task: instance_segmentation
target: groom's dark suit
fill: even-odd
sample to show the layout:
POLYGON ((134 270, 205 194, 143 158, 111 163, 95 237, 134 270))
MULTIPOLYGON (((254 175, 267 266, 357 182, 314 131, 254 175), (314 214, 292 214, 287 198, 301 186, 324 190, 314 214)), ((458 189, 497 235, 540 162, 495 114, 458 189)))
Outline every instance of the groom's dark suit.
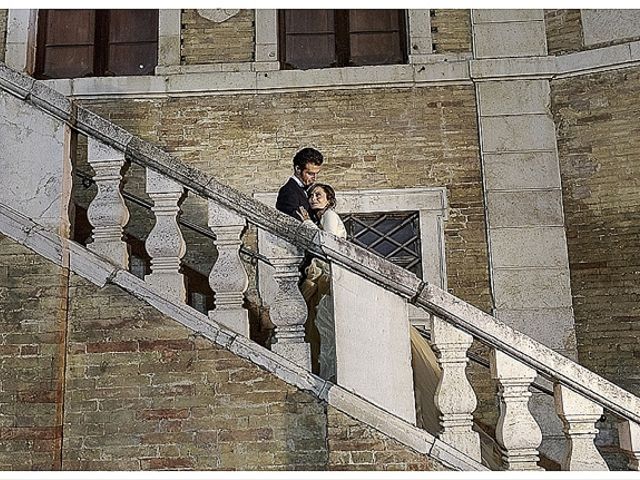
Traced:
POLYGON ((288 182, 280 188, 276 203, 276 209, 291 216, 297 220, 301 220, 297 213, 300 206, 304 207, 308 212, 310 208, 308 199, 304 189, 291 177, 288 182))

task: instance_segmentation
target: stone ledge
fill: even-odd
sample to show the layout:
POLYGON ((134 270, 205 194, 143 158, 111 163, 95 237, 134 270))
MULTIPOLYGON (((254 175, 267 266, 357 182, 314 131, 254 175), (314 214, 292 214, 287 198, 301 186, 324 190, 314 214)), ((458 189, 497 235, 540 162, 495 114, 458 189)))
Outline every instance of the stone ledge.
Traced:
POLYGON ((7 207, 0 205, 0 232, 62 266, 65 250, 72 257, 71 270, 101 287, 109 282, 120 287, 174 320, 225 349, 272 373, 285 382, 302 390, 309 391, 342 412, 355 418, 419 453, 426 454, 452 468, 460 470, 486 470, 486 468, 451 447, 440 442, 434 447, 437 441, 433 436, 338 386, 331 384, 280 356, 220 325, 211 322, 208 317, 186 305, 175 303, 134 275, 111 264, 101 257, 81 246, 43 229, 26 217, 7 207))
POLYGON ((556 72, 556 57, 540 56, 541 57, 485 59, 470 60, 470 74, 472 79, 480 81, 509 79, 532 78, 542 78, 549 79, 553 77, 556 72))
POLYGON ((590 70, 614 67, 636 61, 640 61, 640 57, 633 57, 631 46, 634 44, 621 44, 607 47, 577 52, 557 57, 557 75, 560 76, 583 74, 590 70))

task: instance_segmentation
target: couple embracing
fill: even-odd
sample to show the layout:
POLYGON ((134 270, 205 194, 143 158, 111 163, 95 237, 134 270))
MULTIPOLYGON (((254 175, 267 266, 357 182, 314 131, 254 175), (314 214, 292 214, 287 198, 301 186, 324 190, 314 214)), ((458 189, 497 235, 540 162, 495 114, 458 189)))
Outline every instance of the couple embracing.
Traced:
MULTIPOLYGON (((346 229, 339 215, 335 212, 336 198, 334 189, 329 185, 315 182, 323 162, 323 155, 316 149, 308 147, 297 152, 293 160, 294 173, 279 191, 276 204, 277 209, 309 225, 323 230, 342 238, 346 238, 346 229)), ((311 350, 312 370, 327 380, 336 382, 336 369, 333 306, 330 287, 330 269, 327 263, 314 257, 305 269, 305 277, 300 287, 302 293, 308 306, 309 315, 305 325, 306 341, 310 344, 311 350)))
MULTIPOLYGON (((316 149, 307 147, 297 152, 293 160, 294 173, 279 190, 276 205, 277 209, 297 219, 342 238, 346 238, 346 229, 339 215, 335 212, 336 198, 334 189, 326 184, 315 182, 323 162, 323 155, 316 149)), ((311 345, 312 371, 328 381, 336 382, 335 328, 330 283, 330 269, 327 263, 314 257, 305 269, 305 277, 300 288, 307 304, 309 313, 305 327, 305 340, 311 345)), ((410 334, 416 401, 417 425, 436 435, 439 429, 439 413, 433 401, 441 373, 434 351, 414 326, 410 326, 410 334)))

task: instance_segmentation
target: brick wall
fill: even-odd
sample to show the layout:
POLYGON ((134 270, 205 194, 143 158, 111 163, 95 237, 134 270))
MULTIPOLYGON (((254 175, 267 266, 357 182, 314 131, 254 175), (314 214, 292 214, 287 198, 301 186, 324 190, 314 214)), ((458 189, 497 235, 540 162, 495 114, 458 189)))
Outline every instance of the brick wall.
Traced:
POLYGON ((335 186, 338 191, 345 189, 397 188, 420 186, 447 186, 450 206, 450 216, 445 229, 448 283, 455 294, 485 310, 491 309, 489 288, 483 203, 474 92, 471 86, 313 91, 272 94, 174 98, 162 100, 115 100, 84 102, 87 106, 117 123, 172 151, 184 161, 247 193, 277 190, 291 173, 291 158, 301 146, 314 145, 326 154, 326 162, 321 175, 322 180, 335 186))
POLYGON ((196 64, 204 64, 230 62, 243 62, 252 61, 254 57, 254 10, 242 10, 236 15, 221 23, 217 23, 200 16, 196 10, 183 10, 181 18, 182 28, 182 46, 181 51, 182 63, 187 65, 196 64))
POLYGON ((463 9, 436 9, 432 11, 431 21, 432 37, 434 45, 434 53, 445 53, 468 52, 472 52, 471 41, 471 26, 470 11, 463 9))
POLYGON ((250 363, 216 346, 114 286, 99 288, 73 274, 69 278, 63 270, 3 236, 0 240, 0 356, 0 401, 0 467, 4 470, 163 470, 171 469, 218 470, 416 469, 443 470, 444 466, 404 446, 250 363))
POLYGON ((329 405, 328 410, 328 470, 379 470, 422 471, 443 470, 442 466, 425 456, 416 454, 394 440, 387 437, 329 405))
POLYGON ((579 359, 584 365, 635 394, 640 394, 640 344, 637 339, 640 328, 640 186, 640 140, 638 118, 640 111, 640 99, 637 93, 640 86, 640 68, 629 68, 560 80, 552 82, 552 109, 557 127, 573 299, 575 312, 579 359))
POLYGON ((554 55, 583 50, 583 45, 581 15, 580 10, 576 9, 556 9, 552 10, 545 10, 544 15, 547 41, 548 51, 550 55, 554 55))
POLYGON ((60 450, 62 415, 62 375, 64 364, 63 345, 65 333, 67 277, 63 270, 0 234, 0 470, 54 470, 60 468, 60 450))
POLYGON ((0 61, 4 61, 5 59, 6 32, 7 26, 7 17, 8 11, 5 9, 0 9, 0 61))

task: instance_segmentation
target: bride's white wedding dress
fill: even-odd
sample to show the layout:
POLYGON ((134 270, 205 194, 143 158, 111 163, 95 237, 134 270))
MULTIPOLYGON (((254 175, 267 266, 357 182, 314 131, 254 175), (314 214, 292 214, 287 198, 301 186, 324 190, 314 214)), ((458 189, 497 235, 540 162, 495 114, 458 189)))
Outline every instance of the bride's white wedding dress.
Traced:
MULTIPOLYGON (((301 290, 309 308, 309 315, 306 328, 306 338, 311 346, 313 371, 326 380, 336 382, 335 326, 334 319, 333 299, 331 295, 330 268, 328 264, 320 259, 314 258, 306 270, 306 278, 301 286, 301 290)), ((333 234, 341 238, 346 238, 346 229, 341 219, 335 211, 328 208, 321 217, 319 227, 310 220, 306 220, 305 223, 333 234)))

